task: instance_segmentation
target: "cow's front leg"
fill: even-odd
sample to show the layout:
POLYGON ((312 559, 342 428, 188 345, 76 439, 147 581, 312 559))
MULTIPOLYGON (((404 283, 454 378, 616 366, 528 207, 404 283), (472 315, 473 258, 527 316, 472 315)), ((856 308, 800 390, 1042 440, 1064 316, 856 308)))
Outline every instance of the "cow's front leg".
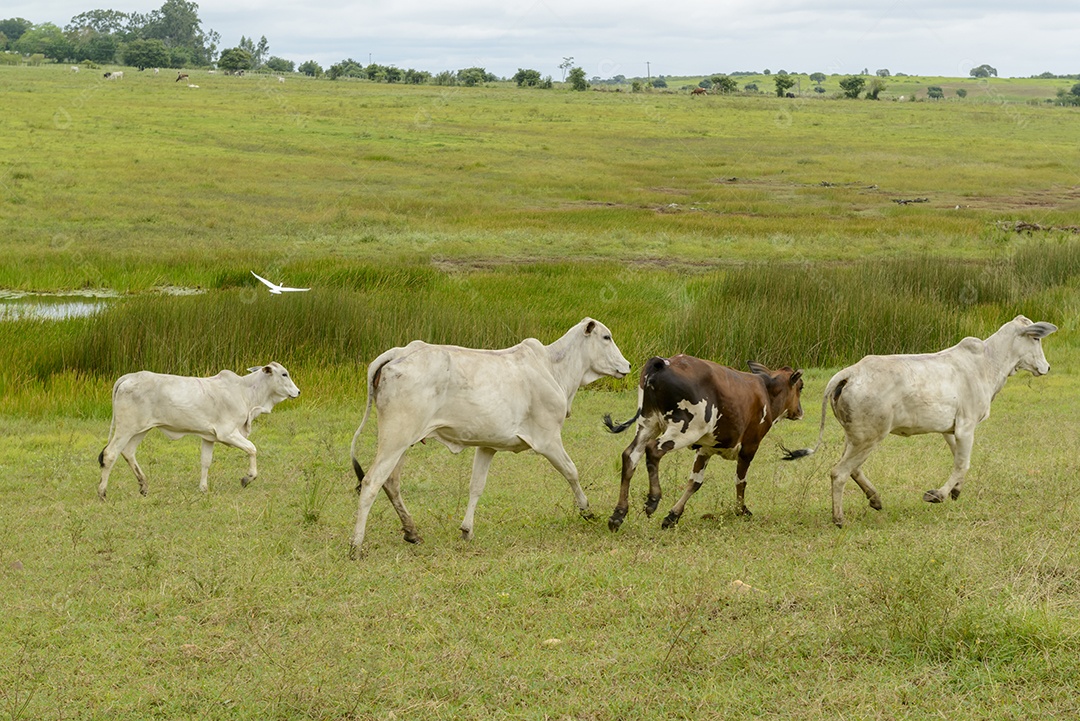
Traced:
POLYGON ((736 515, 752 516, 752 514, 745 504, 745 496, 746 480, 749 466, 752 461, 758 447, 748 448, 744 445, 740 450, 737 462, 735 487, 736 489, 736 515))
POLYGON ((957 498, 965 476, 970 466, 970 459, 974 438, 974 424, 966 423, 962 425, 958 423, 950 442, 950 434, 943 434, 953 453, 954 461, 953 470, 945 485, 938 489, 932 489, 925 492, 923 497, 924 501, 935 503, 942 502, 948 496, 957 498))
POLYGON ((609 531, 615 532, 619 530, 628 512, 630 482, 645 451, 647 441, 644 429, 639 426, 634 439, 622 453, 622 461, 621 480, 619 496, 616 506, 608 522, 609 531))
POLYGON ((249 440, 238 430, 237 430, 223 437, 218 437, 217 441, 241 450, 248 454, 249 462, 249 466, 247 474, 240 479, 242 487, 246 487, 258 476, 256 458, 257 454, 257 450, 254 444, 249 440))
POLYGON ((208 493, 208 471, 212 462, 214 447, 214 441, 203 439, 201 442, 201 453, 200 482, 199 489, 201 493, 208 493))
POLYGON ((472 539, 473 535, 474 513, 480 497, 486 484, 487 474, 495 453, 494 449, 482 447, 477 447, 475 453, 467 508, 460 528, 463 539, 467 541, 472 539))
POLYGON ((698 452, 686 487, 682 496, 672 508, 662 523, 662 528, 667 529, 677 524, 689 499, 702 485, 704 478, 704 472, 709 460, 710 456, 703 453, 698 452))
POLYGON ((578 510, 583 518, 591 519, 595 517, 589 509, 589 503, 580 485, 578 470, 562 445, 561 438, 557 438, 553 447, 543 449, 535 448, 535 450, 549 460, 552 464, 567 480, 573 493, 578 510))

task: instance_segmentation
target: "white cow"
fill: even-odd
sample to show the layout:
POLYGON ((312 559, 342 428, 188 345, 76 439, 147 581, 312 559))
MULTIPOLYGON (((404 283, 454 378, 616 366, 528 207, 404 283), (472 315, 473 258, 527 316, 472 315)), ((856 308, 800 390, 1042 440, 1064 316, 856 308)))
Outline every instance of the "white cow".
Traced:
POLYGON ((984 341, 972 336, 945 350, 933 354, 868 356, 833 376, 825 388, 818 442, 814 448, 788 452, 786 459, 790 460, 811 454, 821 446, 828 404, 845 431, 844 455, 831 471, 834 524, 843 526, 842 496, 849 475, 860 487, 874 510, 882 509, 881 497, 860 468, 874 449, 888 434, 904 436, 941 432, 954 456, 953 470, 944 486, 924 492, 924 501, 935 503, 958 498, 970 460, 976 425, 989 417, 991 402, 1012 374, 1023 369, 1038 377, 1050 372, 1040 340, 1058 329, 1053 323, 1035 323, 1021 315, 1009 322, 984 341))
POLYGON ((249 455, 249 471, 240 481, 245 488, 257 475, 256 448, 248 439, 254 418, 271 411, 275 404, 287 398, 296 398, 300 392, 283 366, 273 361, 268 365, 249 369, 249 374, 242 377, 226 369, 211 378, 195 378, 142 371, 124 375, 115 382, 112 393, 113 413, 109 441, 97 459, 102 468, 98 494, 104 500, 110 472, 118 457, 123 456, 139 481, 141 494, 148 494, 147 479, 135 456, 136 447, 150 430, 159 427, 168 438, 175 440, 186 435, 198 435, 202 440, 200 491, 208 491, 208 469, 211 463, 214 443, 218 442, 244 450, 249 455))
POLYGON ((468 446, 476 447, 467 509, 460 528, 465 539, 472 538, 474 513, 493 457, 497 451, 521 452, 530 448, 545 457, 567 478, 581 514, 588 514, 588 501, 580 486, 577 469, 562 445, 561 430, 578 389, 604 376, 624 377, 631 368, 617 347, 607 326, 587 317, 547 347, 533 337, 505 350, 480 350, 415 341, 402 348, 389 349, 373 361, 368 367, 368 398, 364 417, 353 439, 351 454, 360 497, 350 556, 359 556, 370 508, 381 487, 385 490, 401 520, 406 541, 415 543, 421 540, 400 496, 399 483, 405 451, 426 438, 436 439, 456 453, 468 446), (356 458, 356 442, 367 421, 374 401, 378 414, 378 442, 374 460, 367 477, 356 458))
POLYGON ((105 77, 111 80, 116 80, 123 79, 124 75, 123 71, 115 71, 105 77))

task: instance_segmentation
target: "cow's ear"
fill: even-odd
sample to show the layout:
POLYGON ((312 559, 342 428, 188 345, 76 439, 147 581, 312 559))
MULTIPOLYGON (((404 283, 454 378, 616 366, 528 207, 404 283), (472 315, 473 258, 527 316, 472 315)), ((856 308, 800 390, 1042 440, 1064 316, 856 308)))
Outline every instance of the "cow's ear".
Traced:
POLYGON ((789 385, 794 387, 800 379, 802 375, 802 369, 798 370, 795 370, 792 374, 789 381, 789 385))
POLYGON ((262 369, 265 374, 270 374, 272 373, 272 369, 270 365, 265 365, 262 369))
POLYGON ((260 370, 262 368, 258 366, 254 366, 256 367, 249 367, 247 370, 252 373, 260 370))
POLYGON ((1058 330, 1057 326, 1051 323, 1045 322, 1039 322, 1025 327, 1021 330, 1021 334, 1032 338, 1039 339, 1045 337, 1058 330))
POLYGON ((587 335, 591 334, 594 329, 596 325, 596 321, 590 319, 587 324, 585 330, 585 334, 587 335))
POLYGON ((747 364, 751 372, 755 374, 769 374, 770 370, 765 366, 755 361, 748 361, 747 364))

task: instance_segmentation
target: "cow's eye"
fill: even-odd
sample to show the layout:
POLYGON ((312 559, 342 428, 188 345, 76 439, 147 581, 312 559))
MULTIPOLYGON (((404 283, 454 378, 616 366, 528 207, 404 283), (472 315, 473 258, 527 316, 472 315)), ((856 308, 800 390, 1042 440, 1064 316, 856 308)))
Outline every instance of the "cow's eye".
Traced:
POLYGON ((612 339, 610 334, 607 334, 603 336, 603 339, 609 341, 612 339))

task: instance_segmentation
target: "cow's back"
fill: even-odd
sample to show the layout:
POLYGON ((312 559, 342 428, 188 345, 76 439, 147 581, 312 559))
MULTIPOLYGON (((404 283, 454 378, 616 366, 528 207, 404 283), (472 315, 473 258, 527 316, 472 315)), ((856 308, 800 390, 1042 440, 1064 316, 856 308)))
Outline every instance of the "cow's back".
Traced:
POLYGON ((982 417, 988 409, 985 384, 979 369, 982 342, 977 339, 965 339, 960 344, 936 353, 867 356, 835 376, 829 401, 837 418, 847 427, 853 424, 867 427, 867 432, 887 431, 905 435, 926 432, 947 432, 960 414, 967 413, 982 417))
POLYGON ((647 415, 670 412, 683 403, 698 405, 704 403, 711 407, 709 422, 713 422, 717 413, 725 416, 729 424, 740 428, 746 424, 748 416, 754 413, 760 414, 766 403, 764 384, 755 374, 745 373, 707 360, 685 355, 679 355, 666 359, 652 359, 643 370, 642 386, 642 414, 647 415))
MULTIPOLYGON (((125 374, 115 382, 113 390, 113 422, 146 429, 160 427, 179 433, 200 433, 216 425, 216 419, 237 414, 242 404, 234 384, 240 377, 230 371, 224 371, 211 378, 195 378, 144 371, 125 374)), ((237 421, 241 423, 246 420, 246 415, 237 421)))
POLYGON ((512 445, 531 415, 547 418, 552 413, 564 415, 566 402, 554 379, 544 346, 532 338, 512 347, 501 350, 482 350, 414 342, 398 351, 376 371, 375 404, 378 410, 381 436, 389 425, 388 432, 424 436, 433 433, 452 446, 474 445, 481 438, 487 438, 493 446, 512 445))

